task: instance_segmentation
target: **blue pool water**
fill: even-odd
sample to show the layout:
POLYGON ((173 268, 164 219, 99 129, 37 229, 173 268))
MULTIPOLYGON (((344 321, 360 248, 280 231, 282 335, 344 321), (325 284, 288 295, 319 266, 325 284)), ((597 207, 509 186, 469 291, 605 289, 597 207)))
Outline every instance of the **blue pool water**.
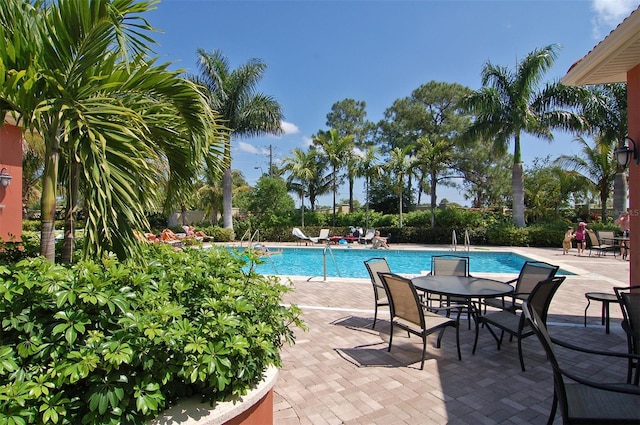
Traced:
MULTIPOLYGON (((385 257, 392 271, 403 274, 419 274, 424 271, 429 271, 432 255, 456 254, 448 250, 437 251, 395 250, 335 249, 326 252, 326 276, 331 277, 364 278, 369 277, 363 262, 373 257, 385 257)), ((301 276, 324 276, 323 255, 324 249, 300 248, 282 248, 282 254, 271 255, 263 264, 257 266, 256 270, 262 274, 292 275, 301 276)), ((470 259, 470 273, 495 273, 518 274, 524 262, 530 258, 511 252, 470 252, 457 252, 458 255, 468 255, 470 259)), ((271 248, 272 251, 280 251, 280 248, 271 248)), ((564 274, 571 274, 566 272, 560 271, 564 274)))

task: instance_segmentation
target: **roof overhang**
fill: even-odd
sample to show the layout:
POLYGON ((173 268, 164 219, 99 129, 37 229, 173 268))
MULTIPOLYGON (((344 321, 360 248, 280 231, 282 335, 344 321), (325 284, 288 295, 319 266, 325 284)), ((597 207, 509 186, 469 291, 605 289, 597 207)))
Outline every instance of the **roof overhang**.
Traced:
POLYGON ((640 8, 638 8, 585 56, 573 64, 561 80, 562 84, 575 86, 627 82, 627 72, 640 63, 640 8))

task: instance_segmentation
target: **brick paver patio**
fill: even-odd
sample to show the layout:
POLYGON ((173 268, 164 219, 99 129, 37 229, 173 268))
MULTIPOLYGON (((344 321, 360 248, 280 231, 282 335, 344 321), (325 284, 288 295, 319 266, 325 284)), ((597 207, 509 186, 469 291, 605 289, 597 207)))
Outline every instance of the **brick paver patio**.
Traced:
MULTIPOLYGON (((285 300, 301 307, 308 331, 298 331, 296 344, 283 350, 283 365, 276 385, 274 422, 279 425, 368 424, 545 424, 549 415, 553 393, 551 368, 535 335, 522 341, 527 372, 520 371, 516 342, 505 339, 500 352, 487 329, 480 329, 478 351, 472 356, 474 330, 461 325, 462 361, 457 360, 454 329, 446 330, 441 349, 435 348, 435 335, 429 337, 425 370, 419 370, 422 343, 419 338, 400 333, 394 336, 392 351, 387 353, 388 309, 381 309, 375 331, 371 328, 373 317, 373 294, 369 279, 293 278, 294 291, 285 300)), ((566 279, 552 301, 548 322, 550 332, 553 336, 596 348, 626 351, 626 339, 620 326, 621 312, 617 305, 611 305, 611 333, 607 335, 600 321, 600 303, 592 303, 588 313, 588 327, 583 326, 584 309, 586 305, 585 292, 612 292, 613 286, 628 286, 629 262, 612 256, 590 257, 563 256, 561 249, 515 248, 524 255, 552 263, 577 274, 566 279)), ((600 359, 574 357, 560 351, 560 357, 586 376, 608 382, 626 378, 626 362, 606 364, 600 359)), ((500 275, 495 278, 506 281, 514 275, 500 275)), ((372 257, 384 252, 374 251, 372 257)), ((393 246, 397 250, 407 247, 393 246)))

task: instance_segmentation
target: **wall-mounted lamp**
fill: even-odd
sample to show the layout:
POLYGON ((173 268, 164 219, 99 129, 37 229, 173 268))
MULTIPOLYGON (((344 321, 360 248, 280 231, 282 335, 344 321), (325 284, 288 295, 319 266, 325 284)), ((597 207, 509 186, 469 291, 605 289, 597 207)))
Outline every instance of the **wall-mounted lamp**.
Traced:
POLYGON ((6 167, 5 167, 0 170, 0 185, 1 187, 5 187, 9 186, 11 182, 12 176, 8 174, 8 171, 6 167))
POLYGON ((614 152, 615 157, 619 165, 625 168, 628 166, 632 158, 634 159, 637 165, 640 161, 640 156, 638 152, 636 144, 634 140, 626 136, 625 141, 629 142, 633 146, 631 147, 627 144, 618 148, 614 152))

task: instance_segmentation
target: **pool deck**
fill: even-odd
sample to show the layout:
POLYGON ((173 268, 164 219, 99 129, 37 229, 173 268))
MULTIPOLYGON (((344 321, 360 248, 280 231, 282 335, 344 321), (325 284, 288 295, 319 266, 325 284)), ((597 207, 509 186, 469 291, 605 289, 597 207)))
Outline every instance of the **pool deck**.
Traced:
MULTIPOLYGON (((419 370, 422 343, 419 338, 401 333, 394 335, 393 351, 387 352, 389 326, 387 308, 380 309, 376 329, 372 330, 373 312, 373 294, 369 279, 358 279, 291 277, 292 292, 286 295, 285 301, 300 306, 308 331, 296 330, 296 344, 282 349, 283 365, 275 388, 274 423, 279 425, 366 424, 545 424, 548 418, 553 394, 551 368, 537 339, 533 336, 522 341, 526 372, 520 371, 516 342, 505 339, 500 352, 487 329, 480 329, 477 353, 472 355, 474 331, 467 328, 465 319, 460 330, 462 361, 457 360, 453 330, 446 331, 440 349, 435 348, 435 335, 429 338, 424 370, 419 370)), ((586 292, 612 292, 613 286, 629 286, 629 262, 609 255, 602 257, 562 256, 562 249, 518 248, 487 248, 491 250, 513 250, 531 258, 549 262, 577 274, 567 278, 553 298, 547 324, 552 335, 581 345, 626 352, 626 338, 620 326, 621 312, 617 305, 611 305, 611 332, 607 335, 600 321, 601 304, 593 301, 588 311, 587 327, 583 326, 586 292)), ((610 382, 626 378, 626 362, 606 363, 601 360, 573 355, 570 359, 576 370, 592 378, 610 382)), ((392 245, 392 249, 449 249, 442 246, 392 245)), ((497 279, 506 280, 516 275, 493 275, 497 279)), ((371 257, 380 256, 385 251, 371 251, 371 257)), ((295 244, 273 244, 267 246, 295 246, 295 244)), ((561 359, 567 360, 565 353, 559 353, 561 359)), ((558 414, 555 423, 562 422, 558 414)), ((357 245, 352 248, 366 249, 357 245)))

